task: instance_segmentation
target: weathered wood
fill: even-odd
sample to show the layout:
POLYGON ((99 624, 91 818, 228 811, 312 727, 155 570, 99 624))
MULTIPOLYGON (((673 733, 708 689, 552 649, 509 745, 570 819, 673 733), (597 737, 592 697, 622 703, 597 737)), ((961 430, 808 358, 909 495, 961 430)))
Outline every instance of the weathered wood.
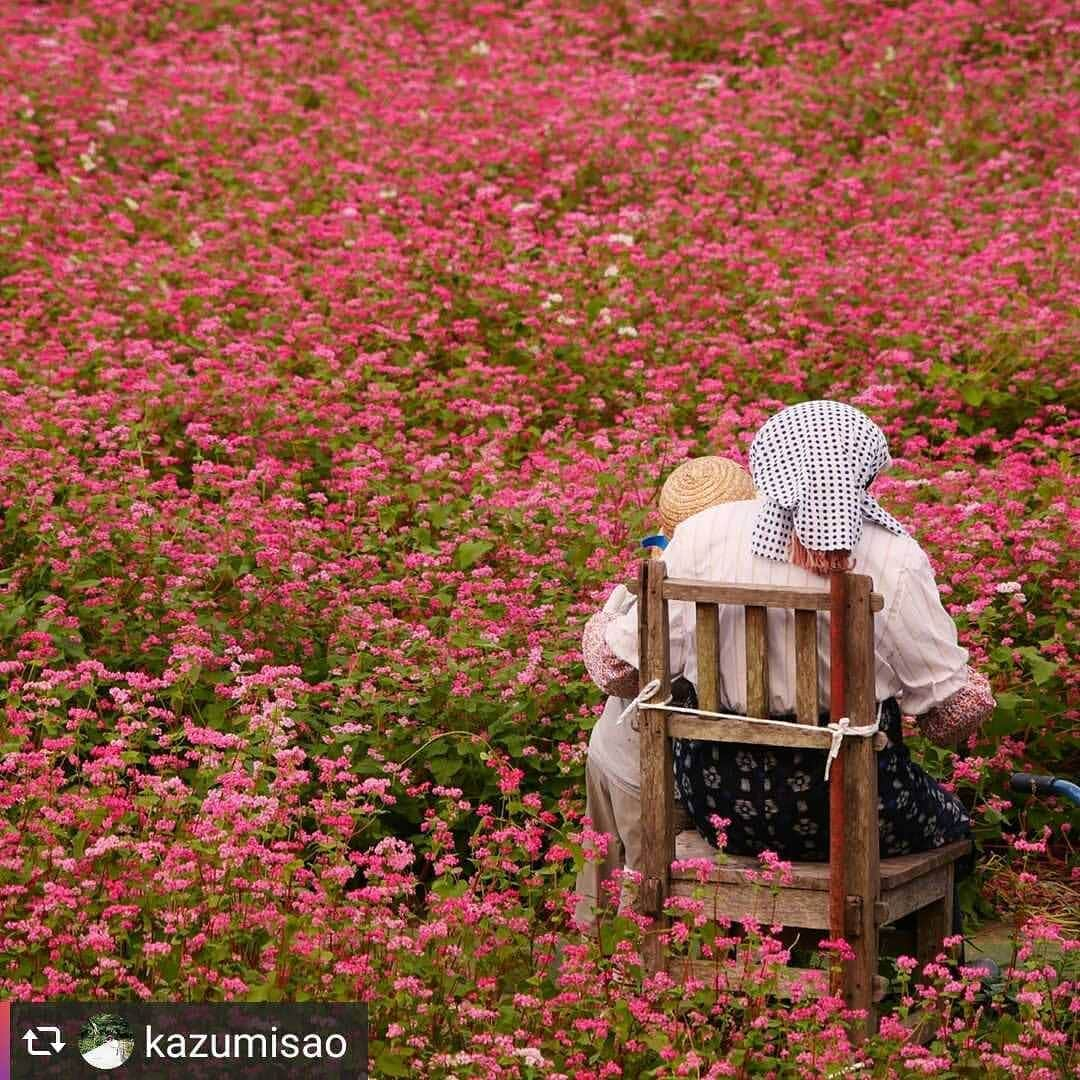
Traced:
POLYGON ((844 905, 844 931, 843 935, 850 943, 863 936, 863 897, 856 895, 850 895, 845 898, 844 905))
POLYGON ((754 605, 745 607, 745 624, 746 688, 746 711, 748 716, 767 718, 769 714, 768 704, 769 696, 767 617, 767 608, 754 605))
MULTIPOLYGON (((930 876, 967 854, 971 847, 971 841, 958 841, 941 848, 923 853, 889 858, 880 860, 881 900, 891 903, 890 894, 925 876, 930 876)), ((796 862, 791 862, 791 887, 824 891, 828 891, 829 867, 825 862, 796 862)), ((676 856, 680 859, 715 859, 719 853, 693 828, 680 829, 677 835, 676 856)), ((710 881, 734 883, 744 881, 743 870, 759 868, 759 860, 754 857, 723 854, 723 862, 714 866, 710 875, 710 881)), ((672 878, 696 878, 696 871, 672 871, 672 878)))
POLYGON ((952 932, 954 864, 943 868, 945 875, 945 888, 944 895, 919 910, 916 915, 916 958, 921 965, 932 961, 942 949, 943 939, 952 932))
MULTIPOLYGON (((764 715, 768 702, 766 608, 785 607, 796 610, 796 713, 800 726, 779 727, 738 716, 705 717, 641 708, 643 911, 658 913, 669 895, 690 896, 703 889, 715 915, 737 922, 748 917, 782 923, 812 935, 828 931, 829 863, 793 863, 790 882, 776 891, 748 883, 744 871, 760 866, 756 858, 718 855, 695 831, 682 831, 676 844, 670 737, 827 749, 831 740, 829 730, 818 728, 816 612, 829 606, 825 590, 778 589, 666 580, 664 562, 645 562, 635 592, 639 597, 639 640, 642 684, 655 677, 662 684, 652 701, 661 702, 671 694, 666 600, 687 600, 696 604, 700 707, 719 714, 719 604, 748 606, 748 696, 764 715), (709 860, 704 886, 697 870, 671 870, 671 857, 709 860)), ((845 996, 850 1007, 868 1010, 868 1031, 874 1027, 873 1003, 882 997, 886 983, 876 974, 879 925, 918 911, 918 954, 935 955, 951 926, 953 863, 971 849, 966 840, 931 852, 884 860, 878 859, 876 751, 883 741, 880 735, 873 739, 847 738, 841 749, 845 817, 843 861, 845 929, 857 956, 845 974, 845 996)), ((853 726, 872 724, 874 715, 873 612, 882 608, 869 577, 848 575, 844 654, 844 711, 853 726)), ((658 916, 642 947, 646 970, 654 971, 668 963, 657 932, 667 926, 658 916)), ((715 963, 672 956, 672 976, 699 967, 702 974, 716 970, 715 963)), ((678 827, 682 830, 688 821, 683 812, 678 827)))
POLYGON ((929 873, 938 868, 952 863, 968 854, 972 848, 972 841, 963 840, 953 842, 940 848, 927 852, 889 858, 880 861, 880 869, 881 883, 883 892, 897 888, 910 881, 929 873))
MULTIPOLYGON (((668 730, 673 738, 688 738, 719 742, 747 743, 757 745, 827 749, 831 744, 831 735, 826 728, 807 728, 803 731, 795 727, 783 727, 776 724, 768 724, 736 716, 725 716, 721 718, 698 717, 686 714, 666 713, 668 720, 668 730)), ((644 706, 640 711, 642 715, 650 711, 644 706)))
MULTIPOLYGON (((714 959, 692 958, 675 955, 668 956, 668 970, 677 983, 684 983, 692 978, 708 985, 728 991, 760 992, 761 978, 760 964, 736 954, 714 959)), ((811 986, 825 990, 826 973, 823 969, 786 967, 776 970, 778 997, 791 997, 796 990, 811 986)), ((874 1001, 879 1002, 887 996, 890 981, 882 976, 874 976, 874 1001)))
POLYGON ((796 684, 796 718, 799 724, 817 725, 819 716, 818 677, 817 615, 815 611, 796 610, 795 615, 795 662, 796 684))
POLYGON ((716 605, 697 603, 696 609, 697 693, 699 708, 717 712, 720 708, 719 685, 719 611, 716 605))
MULTIPOLYGON (((852 945, 856 956, 845 968, 845 995, 851 1008, 868 1010, 867 1032, 874 1030, 873 983, 878 961, 878 940, 875 914, 880 885, 877 774, 876 753, 872 742, 865 738, 844 739, 841 752, 844 757, 844 842, 845 852, 844 881, 847 894, 863 898, 858 936, 852 945)), ((875 664, 871 604, 872 580, 864 575, 850 574, 847 581, 846 688, 846 713, 854 727, 873 724, 875 712, 875 664)))
MULTIPOLYGON (((761 964, 736 953, 735 957, 725 956, 717 960, 671 956, 668 961, 670 974, 677 983, 684 983, 692 978, 715 988, 721 988, 729 992, 741 990, 755 996, 761 993, 761 964)), ((775 969, 777 984, 776 992, 779 997, 792 997, 798 988, 808 985, 824 989, 826 973, 820 969, 787 967, 775 969)))
MULTIPOLYGON (((643 940, 643 965, 652 973, 663 965, 663 950, 660 935, 668 923, 662 912, 668 890, 670 866, 674 853, 673 801, 674 797, 672 747, 668 736, 665 712, 641 709, 639 713, 640 759, 642 803, 642 885, 639 902, 642 912, 653 917, 653 924, 643 940)), ((669 630, 667 603, 661 594, 667 565, 661 560, 646 560, 641 563, 639 602, 639 636, 640 678, 643 686, 655 678, 660 684, 653 700, 663 701, 670 697, 671 687, 669 630)))
MULTIPOLYGON (((776 923, 813 929, 828 929, 827 893, 813 890, 784 887, 774 893, 769 887, 762 885, 755 886, 744 878, 737 883, 711 883, 704 899, 707 914, 714 918, 725 918, 737 921, 752 918, 766 924, 776 923)), ((694 880, 673 877, 670 886, 670 896, 694 897, 702 887, 694 880)))
POLYGON ((875 921, 880 925, 891 923, 940 899, 946 895, 948 880, 948 866, 941 866, 894 889, 883 891, 877 905, 875 921))
MULTIPOLYGON (((738 606, 760 606, 784 609, 829 611, 829 594, 827 590, 792 586, 764 586, 708 582, 691 579, 667 578, 664 588, 664 599, 738 606)), ((884 608, 883 595, 874 593, 871 598, 871 610, 876 613, 884 608)), ((627 582, 627 589, 637 596, 638 582, 627 582)))

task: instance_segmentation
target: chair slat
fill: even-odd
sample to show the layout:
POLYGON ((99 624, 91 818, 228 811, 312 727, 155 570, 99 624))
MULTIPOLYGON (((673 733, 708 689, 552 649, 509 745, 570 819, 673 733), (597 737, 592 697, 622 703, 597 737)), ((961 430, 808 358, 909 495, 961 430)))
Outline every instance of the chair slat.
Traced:
POLYGON ((697 603, 696 610, 697 689, 699 708, 709 711, 720 711, 719 691, 719 608, 713 604, 697 603))
POLYGON ((795 610, 796 719, 799 724, 818 725, 817 639, 817 615, 815 611, 795 610))
MULTIPOLYGON (((741 606, 752 604, 772 608, 829 611, 829 592, 825 590, 791 586, 726 585, 689 579, 668 578, 665 582, 663 592, 664 599, 741 606)), ((880 612, 884 606, 884 597, 874 592, 871 597, 871 612, 880 612)), ((633 581, 625 583, 632 595, 637 595, 638 583, 633 581)))
POLYGON ((769 677, 768 673, 767 610, 764 606, 750 605, 745 608, 745 626, 747 697, 747 715, 762 718, 768 718, 769 677))
MULTIPOLYGON (((667 732, 671 738, 690 739, 715 742, 744 743, 774 747, 796 747, 826 750, 831 746, 831 733, 825 728, 806 726, 804 730, 794 725, 787 727, 775 727, 742 717, 733 715, 720 718, 710 718, 676 714, 667 714, 667 732)), ((642 716, 650 711, 646 705, 641 707, 642 716)))

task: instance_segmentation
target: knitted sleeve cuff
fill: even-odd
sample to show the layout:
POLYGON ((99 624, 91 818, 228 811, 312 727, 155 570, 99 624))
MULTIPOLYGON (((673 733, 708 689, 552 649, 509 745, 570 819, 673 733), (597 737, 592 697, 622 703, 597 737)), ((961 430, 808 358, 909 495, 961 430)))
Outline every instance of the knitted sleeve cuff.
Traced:
POLYGON ((989 682, 985 676, 968 668, 966 684, 942 703, 917 718, 917 724, 922 734, 930 740, 941 745, 959 745, 978 732, 994 710, 995 702, 989 682))
POLYGON ((599 611, 586 622, 583 633, 582 646, 583 656, 586 669, 596 685, 609 694, 624 698, 633 698, 638 694, 639 682, 638 670, 619 658, 612 652, 605 639, 604 633, 608 624, 618 617, 616 613, 599 611))

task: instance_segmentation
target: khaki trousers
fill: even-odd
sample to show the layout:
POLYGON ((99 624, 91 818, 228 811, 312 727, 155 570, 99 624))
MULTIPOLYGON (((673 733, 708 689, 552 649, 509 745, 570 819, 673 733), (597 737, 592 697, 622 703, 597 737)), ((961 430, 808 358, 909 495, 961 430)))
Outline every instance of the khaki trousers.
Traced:
MULTIPOLYGON (((635 871, 640 870, 641 850, 641 806, 640 793, 627 789, 587 758, 586 769, 586 814, 591 820, 594 831, 608 834, 609 838, 607 852, 599 861, 587 861, 577 878, 575 890, 581 898, 575 910, 575 919, 584 930, 593 930, 596 924, 594 908, 610 910, 613 906, 610 888, 604 888, 605 883, 610 882, 615 872, 624 868, 635 871)), ((630 892, 624 884, 619 896, 618 910, 626 910, 631 902, 630 892)))

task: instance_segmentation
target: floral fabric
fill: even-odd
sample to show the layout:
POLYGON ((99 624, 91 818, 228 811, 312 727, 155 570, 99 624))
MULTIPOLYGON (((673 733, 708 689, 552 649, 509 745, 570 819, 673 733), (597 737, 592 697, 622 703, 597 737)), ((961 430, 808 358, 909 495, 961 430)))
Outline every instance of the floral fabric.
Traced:
MULTIPOLYGON (((827 861, 829 848, 829 785, 824 779, 825 752, 690 740, 673 740, 676 786, 700 834, 713 845, 717 835, 711 817, 728 818, 726 850, 733 854, 755 855, 769 849, 783 858, 804 861, 827 861)), ((893 698, 882 705, 881 723, 889 744, 878 753, 879 833, 882 858, 930 850, 970 835, 970 820, 963 805, 913 762, 902 740, 900 708, 893 698)))
POLYGON ((633 698, 638 694, 639 676, 636 668, 617 657, 606 643, 604 633, 609 624, 618 617, 617 613, 600 610, 588 619, 584 627, 582 639, 582 655, 587 672, 597 686, 610 695, 625 699, 633 698))

